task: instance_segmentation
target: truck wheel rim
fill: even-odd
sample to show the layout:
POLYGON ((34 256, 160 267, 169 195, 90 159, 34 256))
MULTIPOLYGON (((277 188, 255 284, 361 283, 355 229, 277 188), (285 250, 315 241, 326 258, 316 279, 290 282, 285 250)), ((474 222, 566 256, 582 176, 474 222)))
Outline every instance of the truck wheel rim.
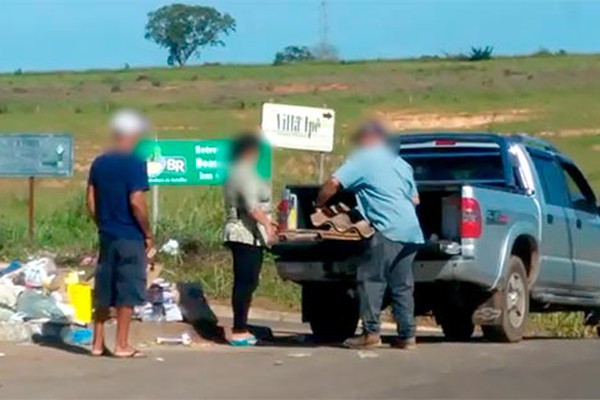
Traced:
POLYGON ((508 281, 506 297, 508 318, 510 323, 513 327, 520 327, 523 322, 525 315, 525 306, 526 302, 525 295, 525 285, 520 275, 516 273, 512 273, 508 281))

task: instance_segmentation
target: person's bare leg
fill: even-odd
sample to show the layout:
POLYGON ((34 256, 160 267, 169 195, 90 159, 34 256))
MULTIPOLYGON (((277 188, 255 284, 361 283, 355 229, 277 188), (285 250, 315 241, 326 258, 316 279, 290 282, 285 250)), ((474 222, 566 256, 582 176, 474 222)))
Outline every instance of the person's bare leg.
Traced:
POLYGON ((91 351, 93 355, 103 355, 105 347, 104 342, 104 327, 105 323, 109 318, 109 309, 105 308, 100 308, 96 310, 94 318, 94 334, 92 346, 92 350, 91 351))
POLYGON ((133 308, 128 306, 117 307, 117 327, 116 338, 115 355, 120 356, 127 355, 133 353, 134 349, 129 345, 129 330, 133 313, 133 308))

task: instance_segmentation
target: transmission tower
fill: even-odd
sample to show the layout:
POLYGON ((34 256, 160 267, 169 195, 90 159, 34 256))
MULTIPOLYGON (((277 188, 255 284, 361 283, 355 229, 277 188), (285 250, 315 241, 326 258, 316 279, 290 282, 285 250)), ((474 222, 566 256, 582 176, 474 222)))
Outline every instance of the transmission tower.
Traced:
POLYGON ((329 26, 328 15, 327 4, 326 0, 321 0, 320 4, 319 17, 319 30, 320 28, 319 37, 320 41, 319 43, 320 47, 324 49, 329 46, 329 26))
POLYGON ((323 60, 327 60, 335 57, 332 51, 333 47, 329 44, 329 23, 327 1, 325 0, 321 0, 319 8, 319 42, 317 46, 317 57, 323 60))

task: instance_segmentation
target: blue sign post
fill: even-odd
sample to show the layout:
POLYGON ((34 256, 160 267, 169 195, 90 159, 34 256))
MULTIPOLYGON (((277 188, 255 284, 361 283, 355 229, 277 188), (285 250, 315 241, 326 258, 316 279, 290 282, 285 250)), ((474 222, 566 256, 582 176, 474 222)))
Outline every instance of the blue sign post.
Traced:
POLYGON ((72 136, 67 134, 8 134, 0 136, 0 177, 27 177, 29 181, 29 239, 33 242, 34 232, 35 177, 71 177, 73 172, 73 143, 72 136))

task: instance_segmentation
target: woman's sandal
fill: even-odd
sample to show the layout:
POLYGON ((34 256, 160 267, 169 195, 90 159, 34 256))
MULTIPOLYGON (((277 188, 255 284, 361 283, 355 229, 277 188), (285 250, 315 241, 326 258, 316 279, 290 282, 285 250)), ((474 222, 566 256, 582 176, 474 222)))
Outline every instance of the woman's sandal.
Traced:
POLYGON ((257 338, 251 335, 251 336, 246 337, 238 339, 233 339, 229 340, 230 345, 231 345, 235 347, 246 347, 255 346, 257 343, 257 338))

